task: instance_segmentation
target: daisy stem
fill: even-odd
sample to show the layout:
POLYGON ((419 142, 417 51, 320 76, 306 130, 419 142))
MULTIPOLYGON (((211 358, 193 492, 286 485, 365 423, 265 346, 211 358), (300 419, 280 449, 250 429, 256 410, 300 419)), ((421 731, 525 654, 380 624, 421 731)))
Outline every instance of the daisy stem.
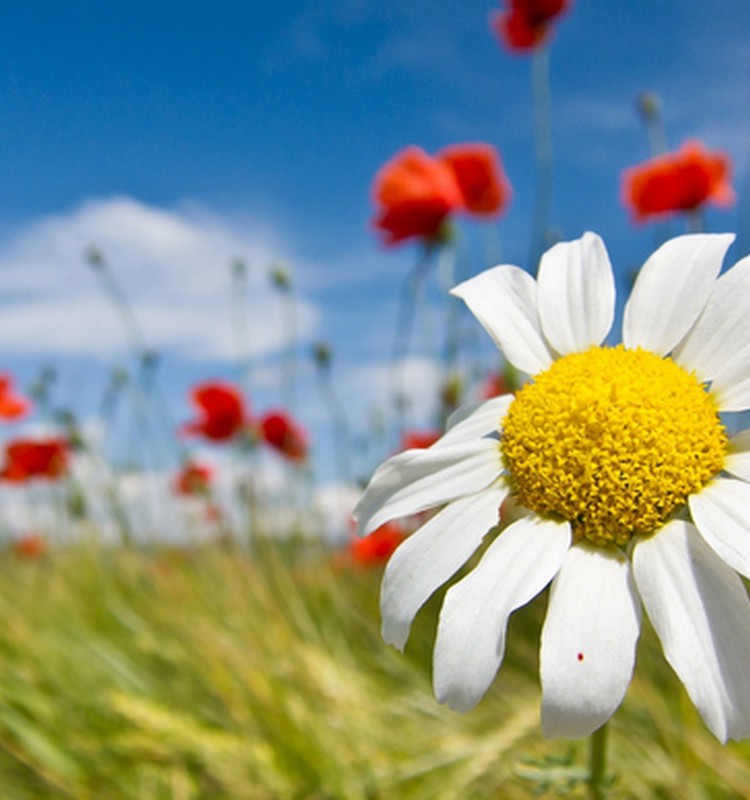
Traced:
POLYGON ((604 724, 591 735, 589 741, 589 776, 588 780, 589 790, 589 797, 593 800, 603 800, 606 796, 606 790, 604 785, 606 774, 607 724, 604 724))

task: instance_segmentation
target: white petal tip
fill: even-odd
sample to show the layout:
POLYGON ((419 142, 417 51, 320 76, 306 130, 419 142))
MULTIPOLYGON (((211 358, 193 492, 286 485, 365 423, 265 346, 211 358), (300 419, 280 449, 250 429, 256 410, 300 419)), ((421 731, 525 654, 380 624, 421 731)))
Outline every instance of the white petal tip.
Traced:
POLYGON ((587 717, 579 718, 568 716, 564 718, 557 717, 552 720, 543 710, 541 721, 542 732, 544 737, 550 739, 556 738, 579 739, 589 736, 603 725, 607 720, 603 722, 599 719, 593 720, 587 717))
POLYGON ((440 704, 448 706, 452 710, 458 713, 467 713, 475 707, 481 698, 476 698, 467 697, 465 692, 438 692, 436 689, 435 694, 437 699, 440 704))
POLYGON ((403 653, 410 631, 409 626, 405 626, 392 624, 383 623, 381 630, 381 636, 384 641, 395 648, 400 652, 403 653))

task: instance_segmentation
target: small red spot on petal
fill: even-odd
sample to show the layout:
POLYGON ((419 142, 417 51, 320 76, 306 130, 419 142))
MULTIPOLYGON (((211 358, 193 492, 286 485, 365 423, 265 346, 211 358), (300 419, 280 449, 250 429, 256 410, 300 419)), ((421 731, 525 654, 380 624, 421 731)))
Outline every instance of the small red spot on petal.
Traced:
POLYGON ((584 654, 580 652, 577 655, 577 660, 579 661, 583 661, 584 659, 584 654))

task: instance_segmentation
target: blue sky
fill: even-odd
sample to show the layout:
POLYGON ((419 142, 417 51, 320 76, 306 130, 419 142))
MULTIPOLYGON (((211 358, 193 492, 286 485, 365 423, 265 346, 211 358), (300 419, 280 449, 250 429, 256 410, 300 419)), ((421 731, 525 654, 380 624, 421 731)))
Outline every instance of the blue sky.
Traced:
MULTIPOLYGON (((288 343, 280 300, 268 287, 267 272, 276 262, 288 265, 297 291, 299 383, 295 409, 315 435, 321 478, 333 477, 328 419, 315 388, 308 355, 312 343, 325 339, 334 351, 334 380, 356 431, 365 436, 374 411, 382 410, 398 295, 415 249, 382 250, 369 228, 371 178, 381 164, 409 143, 433 151, 457 141, 488 141, 500 149, 515 193, 512 205, 497 227, 506 261, 525 264, 534 191, 530 59, 505 53, 487 29, 494 2, 332 0, 324 4, 221 2, 52 3, 31 1, 5 8, 0 44, 0 367, 11 369, 27 384, 48 363, 59 371, 54 402, 91 414, 114 366, 129 366, 126 340, 81 254, 87 245, 100 246, 129 297, 147 338, 162 356, 158 376, 176 420, 187 417, 186 390, 196 379, 237 376, 237 341, 229 263, 244 258, 249 268, 248 331, 253 367, 249 383, 254 407, 262 409, 283 401, 279 365, 288 343)), ((750 150, 750 3, 734 0, 712 5, 698 0, 577 1, 556 29, 551 52, 555 185, 553 222, 565 239, 592 229, 603 235, 621 274, 645 260, 658 235, 653 226, 632 227, 619 201, 620 171, 648 156, 648 142, 634 105, 639 92, 650 89, 661 96, 670 146, 695 136, 730 153, 735 164, 734 186, 740 191, 750 150)), ((416 405, 429 415, 434 373, 429 350, 416 350, 412 371, 416 405)), ((750 252, 738 206, 708 214, 708 228, 742 233, 732 257, 750 252)), ((492 265, 473 249, 472 272, 492 265)), ((479 230, 466 228, 468 242, 478 242, 479 230)))

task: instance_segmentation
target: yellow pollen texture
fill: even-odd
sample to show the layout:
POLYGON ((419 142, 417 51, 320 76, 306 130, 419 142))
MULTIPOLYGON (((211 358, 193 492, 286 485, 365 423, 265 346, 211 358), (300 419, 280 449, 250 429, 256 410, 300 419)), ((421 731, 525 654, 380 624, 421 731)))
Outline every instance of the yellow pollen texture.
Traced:
POLYGON ((636 533, 654 532, 723 466, 728 439, 712 398, 698 379, 671 360, 641 349, 628 350, 620 346, 612 348, 597 347, 562 357, 518 392, 502 424, 501 452, 520 503, 539 514, 561 517, 571 522, 575 536, 601 545, 611 542, 623 545, 636 533))

